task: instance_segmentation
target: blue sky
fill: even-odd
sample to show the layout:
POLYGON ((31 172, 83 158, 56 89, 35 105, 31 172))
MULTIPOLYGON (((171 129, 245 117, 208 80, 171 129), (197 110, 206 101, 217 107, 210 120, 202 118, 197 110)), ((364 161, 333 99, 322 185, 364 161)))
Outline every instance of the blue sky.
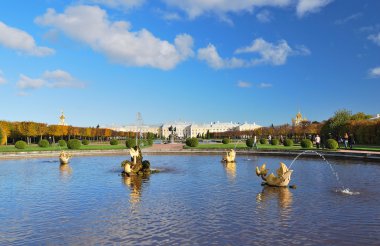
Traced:
POLYGON ((347 109, 355 113, 361 111, 370 114, 380 113, 380 14, 380 1, 368 0, 232 0, 159 0, 155 1, 141 0, 39 0, 29 1, 0 1, 0 119, 12 121, 24 121, 29 120, 53 124, 57 123, 60 111, 64 110, 69 124, 80 126, 89 126, 133 123, 137 112, 141 112, 145 124, 150 124, 178 120, 203 123, 213 121, 255 122, 262 125, 290 123, 299 109, 308 119, 319 121, 329 118, 337 109, 347 109))

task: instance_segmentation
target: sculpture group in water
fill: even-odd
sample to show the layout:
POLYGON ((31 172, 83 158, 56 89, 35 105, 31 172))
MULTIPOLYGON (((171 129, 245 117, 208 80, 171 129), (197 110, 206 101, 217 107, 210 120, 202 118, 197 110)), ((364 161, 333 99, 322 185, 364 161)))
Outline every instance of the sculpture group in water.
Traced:
MULTIPOLYGON (((271 172, 268 176, 268 169, 266 169, 266 164, 263 164, 260 168, 256 166, 256 172, 257 176, 259 176, 264 180, 263 185, 265 185, 277 187, 287 187, 289 184, 291 176, 293 170, 288 169, 288 168, 285 164, 281 162, 280 166, 277 170, 277 176, 276 176, 272 173, 271 172)), ((230 150, 226 152, 221 161, 227 164, 230 163, 235 163, 236 153, 234 149, 230 149, 230 150)))
POLYGON ((277 170, 277 176, 276 176, 272 173, 268 175, 268 169, 266 169, 266 164, 264 163, 260 168, 256 166, 256 175, 261 177, 264 181, 264 185, 274 186, 281 187, 285 187, 289 185, 290 180, 293 170, 288 169, 288 168, 285 164, 281 162, 280 166, 277 170))
POLYGON ((236 153, 234 149, 229 149, 231 150, 227 151, 226 152, 222 159, 222 162, 228 163, 232 163, 235 162, 236 153))
POLYGON ((131 160, 126 160, 121 163, 121 167, 123 168, 122 175, 129 176, 151 174, 150 163, 147 159, 143 161, 143 157, 142 155, 141 150, 138 146, 134 146, 136 147, 130 148, 129 152, 131 156, 131 160))
POLYGON ((63 165, 68 164, 69 160, 70 159, 72 155, 71 154, 64 151, 61 151, 61 152, 59 156, 60 164, 63 165))

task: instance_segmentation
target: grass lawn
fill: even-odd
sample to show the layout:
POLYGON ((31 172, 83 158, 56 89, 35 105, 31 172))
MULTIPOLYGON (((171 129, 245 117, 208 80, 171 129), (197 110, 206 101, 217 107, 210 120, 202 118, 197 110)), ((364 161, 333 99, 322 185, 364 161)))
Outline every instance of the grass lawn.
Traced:
MULTIPOLYGON (((48 148, 42 148, 35 144, 33 144, 28 146, 24 149, 18 149, 13 146, 15 145, 1 146, 0 147, 0 152, 23 152, 42 151, 53 151, 68 150, 68 148, 66 147, 61 147, 57 145, 46 147, 48 148)), ((82 145, 80 150, 76 150, 78 151, 85 150, 111 150, 126 149, 126 146, 123 144, 116 145, 104 144, 105 145, 98 144, 90 145, 92 144, 88 145, 82 145)))

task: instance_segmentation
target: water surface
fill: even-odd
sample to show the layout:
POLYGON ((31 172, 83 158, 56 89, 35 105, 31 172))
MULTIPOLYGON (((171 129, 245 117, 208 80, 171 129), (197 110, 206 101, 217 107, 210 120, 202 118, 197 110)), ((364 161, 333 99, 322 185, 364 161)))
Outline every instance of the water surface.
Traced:
POLYGON ((288 165, 293 158, 238 156, 236 164, 222 164, 219 156, 182 155, 178 156, 144 156, 150 161, 153 168, 160 168, 162 172, 143 179, 133 178, 124 178, 119 175, 121 161, 129 157, 124 156, 100 157, 74 157, 68 168, 60 168, 57 159, 40 159, 0 161, 0 245, 43 244, 65 244, 80 245, 87 244, 160 245, 284 245, 294 244, 305 245, 378 245, 380 238, 380 165, 354 161, 345 162, 330 160, 338 174, 341 182, 352 191, 361 193, 357 195, 348 195, 338 191, 342 188, 324 160, 299 158, 291 167, 294 171, 291 183, 297 185, 296 189, 261 187, 261 181, 255 174, 255 167, 265 162, 270 171, 274 171, 282 160, 288 165))

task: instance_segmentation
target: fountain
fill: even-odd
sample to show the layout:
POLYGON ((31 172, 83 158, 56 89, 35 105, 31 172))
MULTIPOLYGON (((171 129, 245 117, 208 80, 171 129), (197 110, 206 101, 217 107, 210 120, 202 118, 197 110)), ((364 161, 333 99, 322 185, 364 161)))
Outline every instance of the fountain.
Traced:
POLYGON ((285 164, 281 162, 280 166, 277 170, 277 176, 276 176, 272 173, 268 175, 268 169, 266 169, 266 164, 264 163, 260 168, 256 167, 256 175, 261 177, 264 181, 263 185, 266 185, 278 187, 285 187, 289 185, 291 175, 293 171, 293 170, 288 169, 288 168, 285 164))
MULTIPOLYGON (((136 146, 135 147, 130 149, 129 151, 131 156, 131 161, 126 160, 121 163, 121 167, 123 168, 122 175, 128 176, 140 175, 144 175, 152 173, 152 171, 150 168, 150 163, 147 159, 143 161, 143 158, 140 147, 136 146)), ((153 172, 158 172, 157 170, 153 170, 153 172)))
POLYGON ((234 149, 229 149, 231 150, 227 151, 226 152, 222 159, 222 162, 229 163, 234 163, 235 161, 236 153, 234 149))
POLYGON ((72 156, 71 154, 64 151, 61 151, 60 156, 59 154, 59 158, 61 165, 63 165, 68 164, 69 160, 72 156))

